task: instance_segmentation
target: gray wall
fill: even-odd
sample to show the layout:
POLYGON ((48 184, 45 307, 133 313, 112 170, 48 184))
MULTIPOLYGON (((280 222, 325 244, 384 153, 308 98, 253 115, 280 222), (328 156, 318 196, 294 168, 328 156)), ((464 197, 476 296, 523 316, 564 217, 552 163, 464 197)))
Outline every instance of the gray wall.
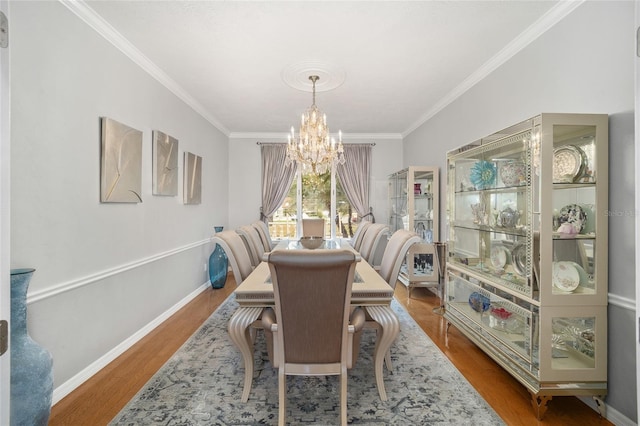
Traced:
MULTIPOLYGON (((601 2, 589 1, 580 6, 568 16, 404 139, 404 165, 431 162, 444 168, 446 152, 543 112, 606 113, 610 115, 610 211, 634 212, 634 33, 634 2, 601 2)), ((608 405, 637 423, 635 383, 636 371, 634 333, 635 273, 634 214, 610 218, 609 283, 610 298, 609 317, 609 393, 605 401, 608 405)))
POLYGON ((28 326, 32 337, 53 353, 56 395, 86 378, 75 376, 107 355, 166 311, 203 287, 207 280, 203 267, 211 250, 209 240, 214 225, 227 223, 228 185, 228 138, 58 2, 11 2, 12 83, 11 150, 11 267, 35 267, 36 271, 29 289, 28 326), (106 116, 143 131, 142 192, 143 203, 138 204, 100 204, 100 116, 106 116), (155 128, 179 139, 179 195, 175 197, 152 196, 151 133, 155 128), (202 205, 182 205, 182 155, 185 150, 203 156, 202 205))

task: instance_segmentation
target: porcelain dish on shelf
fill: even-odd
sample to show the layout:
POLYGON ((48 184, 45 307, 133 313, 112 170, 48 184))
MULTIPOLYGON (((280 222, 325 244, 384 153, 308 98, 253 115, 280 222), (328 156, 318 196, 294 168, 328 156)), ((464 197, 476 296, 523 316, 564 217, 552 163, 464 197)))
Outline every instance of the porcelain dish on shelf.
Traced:
POLYGON ((587 221, 587 214, 581 206, 577 204, 570 204, 565 206, 560 210, 558 218, 558 222, 560 226, 556 232, 560 232, 564 224, 568 224, 572 226, 574 231, 576 231, 571 233, 577 234, 581 233, 584 229, 585 225, 587 221))
POLYGON ((512 262, 515 272, 521 276, 526 276, 526 246, 522 243, 517 243, 513 248, 511 254, 512 262))
POLYGON ((579 277, 579 286, 586 287, 584 288, 589 287, 589 277, 587 273, 582 266, 575 262, 570 261, 566 261, 569 263, 578 271, 579 277))
POLYGON ((574 292, 580 284, 580 276, 579 272, 575 267, 573 262, 563 261, 553 262, 552 275, 552 282, 554 287, 562 292, 569 293, 574 292))
POLYGON ((499 170, 500 176, 502 181, 505 186, 518 186, 526 181, 526 167, 524 163, 520 161, 509 161, 500 165, 499 170))
POLYGON ((507 264, 511 262, 511 254, 508 249, 504 246, 500 244, 491 247, 490 259, 491 263, 495 269, 499 270, 503 270, 507 264))
POLYGON ((553 166, 553 183, 572 183, 582 175, 587 161, 586 155, 583 150, 576 146, 572 145, 567 145, 554 149, 553 166))

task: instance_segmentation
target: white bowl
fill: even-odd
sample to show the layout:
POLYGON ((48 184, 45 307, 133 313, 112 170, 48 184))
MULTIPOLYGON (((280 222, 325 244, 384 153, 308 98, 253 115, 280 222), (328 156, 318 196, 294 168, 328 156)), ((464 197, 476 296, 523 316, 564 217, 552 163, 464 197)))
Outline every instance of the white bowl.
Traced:
POLYGON ((324 242, 324 237, 310 236, 308 237, 304 237, 300 238, 299 242, 304 248, 311 249, 315 249, 320 247, 324 242))

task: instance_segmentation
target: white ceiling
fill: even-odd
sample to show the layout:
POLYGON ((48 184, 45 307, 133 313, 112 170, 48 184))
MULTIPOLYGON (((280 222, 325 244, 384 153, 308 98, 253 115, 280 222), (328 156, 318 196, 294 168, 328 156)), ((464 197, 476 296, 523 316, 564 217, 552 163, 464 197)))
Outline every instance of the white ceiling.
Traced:
POLYGON ((284 75, 290 75, 302 82, 315 70, 321 78, 317 86, 316 104, 327 116, 332 133, 341 128, 345 136, 398 137, 414 129, 441 108, 572 10, 580 2, 546 1, 334 1, 136 1, 108 0, 66 5, 101 32, 226 134, 232 137, 256 135, 284 137, 291 126, 298 125, 300 114, 311 105, 310 81, 306 92, 285 84, 284 75))

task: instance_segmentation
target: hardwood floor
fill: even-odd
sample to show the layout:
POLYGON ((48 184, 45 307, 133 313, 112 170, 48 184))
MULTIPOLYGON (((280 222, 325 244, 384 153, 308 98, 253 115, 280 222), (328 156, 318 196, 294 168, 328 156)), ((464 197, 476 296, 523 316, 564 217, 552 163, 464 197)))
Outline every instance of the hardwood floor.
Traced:
MULTIPOLYGON (((231 277, 223 289, 208 289, 162 324, 151 333, 58 403, 52 409, 49 426, 63 425, 78 426, 107 424, 184 342, 234 290, 236 284, 231 277)), ((612 425, 575 397, 555 397, 549 402, 547 413, 542 421, 537 420, 531 407, 529 392, 453 327, 445 334, 446 323, 442 317, 432 311, 440 305, 438 298, 428 289, 414 289, 410 300, 405 286, 398 284, 395 295, 422 328, 508 425, 612 425)))

